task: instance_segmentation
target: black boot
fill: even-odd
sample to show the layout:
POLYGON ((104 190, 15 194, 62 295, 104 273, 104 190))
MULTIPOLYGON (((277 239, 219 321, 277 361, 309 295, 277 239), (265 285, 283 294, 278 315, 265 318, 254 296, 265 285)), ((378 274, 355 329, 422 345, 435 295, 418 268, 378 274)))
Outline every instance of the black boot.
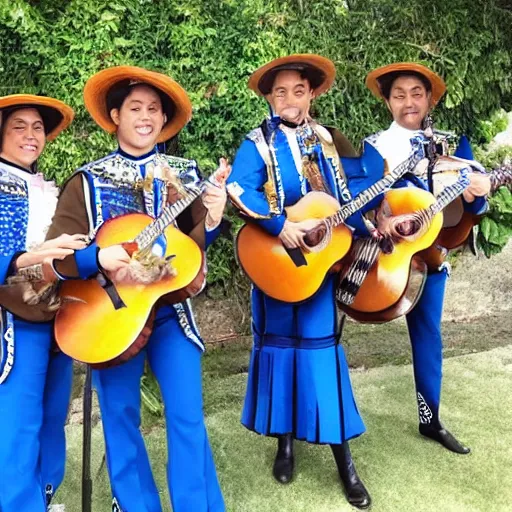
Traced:
POLYGON ((371 498, 367 490, 357 474, 352 458, 348 442, 344 442, 343 444, 330 445, 338 468, 339 475, 343 484, 347 501, 353 506, 360 509, 366 509, 370 507, 371 503, 371 498))
POLYGON ((462 444, 447 430, 440 424, 437 425, 433 424, 419 423, 419 430, 420 434, 426 437, 438 442, 447 449, 458 454, 466 454, 470 453, 470 449, 462 444))
POLYGON ((292 480, 294 472, 293 440, 292 434, 285 434, 287 435, 278 436, 278 448, 273 468, 273 475, 277 481, 283 484, 287 484, 292 480))

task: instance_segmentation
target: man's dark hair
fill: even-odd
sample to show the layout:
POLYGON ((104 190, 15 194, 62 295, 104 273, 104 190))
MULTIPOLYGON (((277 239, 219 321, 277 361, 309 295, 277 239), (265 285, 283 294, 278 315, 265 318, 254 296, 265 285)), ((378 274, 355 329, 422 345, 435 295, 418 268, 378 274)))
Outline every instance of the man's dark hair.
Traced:
POLYGON ((396 71, 388 73, 377 79, 382 93, 385 99, 389 101, 391 90, 395 81, 399 78, 404 77, 413 77, 419 79, 423 84, 428 92, 431 92, 432 88, 431 82, 422 74, 418 72, 410 70, 412 71, 396 71))
POLYGON ((258 84, 259 89, 265 96, 271 92, 275 80, 278 73, 282 71, 289 70, 298 72, 302 80, 307 80, 310 86, 313 90, 320 86, 324 81, 326 77, 324 72, 317 68, 306 64, 301 64, 299 63, 295 64, 285 64, 281 66, 278 66, 269 71, 262 76, 258 84))
POLYGON ((171 120, 175 113, 175 105, 171 98, 158 88, 150 84, 142 82, 138 83, 131 83, 130 78, 116 83, 108 92, 106 98, 107 109, 109 116, 112 109, 120 109, 127 98, 135 87, 140 86, 144 86, 148 87, 158 94, 161 101, 163 111, 167 117, 167 123, 171 120))

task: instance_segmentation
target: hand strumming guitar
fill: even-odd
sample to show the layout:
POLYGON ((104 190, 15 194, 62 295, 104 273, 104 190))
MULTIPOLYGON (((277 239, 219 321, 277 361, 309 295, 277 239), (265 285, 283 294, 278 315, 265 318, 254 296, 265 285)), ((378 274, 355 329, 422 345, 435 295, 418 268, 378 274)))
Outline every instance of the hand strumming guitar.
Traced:
POLYGON ((129 265, 131 258, 125 249, 120 245, 113 245, 108 247, 100 249, 98 256, 98 260, 103 270, 114 273, 128 265, 129 265))
POLYGON ((299 222, 294 222, 286 220, 282 230, 279 236, 285 247, 290 249, 299 248, 309 253, 309 249, 307 245, 304 241, 304 236, 309 232, 319 226, 324 221, 317 219, 309 219, 299 222))

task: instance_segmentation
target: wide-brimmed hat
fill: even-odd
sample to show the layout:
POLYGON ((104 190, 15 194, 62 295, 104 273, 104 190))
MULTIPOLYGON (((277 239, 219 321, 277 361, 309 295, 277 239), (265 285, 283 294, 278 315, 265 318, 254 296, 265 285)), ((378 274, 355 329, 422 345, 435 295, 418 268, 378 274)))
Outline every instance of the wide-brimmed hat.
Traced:
POLYGON ((60 132, 67 128, 71 123, 74 117, 74 113, 73 109, 62 101, 50 97, 28 94, 14 94, 0 97, 0 113, 15 108, 36 108, 43 119, 47 141, 50 141, 56 138, 60 132))
POLYGON ((164 74, 133 66, 118 66, 105 69, 92 76, 87 82, 84 89, 84 102, 88 111, 98 125, 109 133, 113 133, 117 130, 117 126, 112 119, 107 104, 107 96, 114 86, 124 81, 130 86, 147 84, 159 90, 169 101, 172 106, 172 112, 162 130, 157 141, 162 143, 175 135, 190 121, 192 114, 192 105, 186 91, 176 82, 164 74))
POLYGON ((295 70, 301 72, 306 72, 312 88, 318 96, 326 92, 330 89, 334 82, 336 71, 334 64, 331 60, 316 54, 295 54, 289 56, 278 58, 257 69, 250 77, 248 83, 249 88, 261 96, 269 94, 276 76, 278 72, 285 70, 295 70))
POLYGON ((380 67, 370 72, 367 76, 365 81, 366 85, 375 96, 379 98, 386 99, 382 92, 382 79, 387 75, 397 73, 412 72, 417 73, 425 77, 431 83, 431 105, 435 107, 446 91, 446 85, 443 79, 437 74, 422 64, 411 62, 403 62, 399 63, 395 63, 380 67))

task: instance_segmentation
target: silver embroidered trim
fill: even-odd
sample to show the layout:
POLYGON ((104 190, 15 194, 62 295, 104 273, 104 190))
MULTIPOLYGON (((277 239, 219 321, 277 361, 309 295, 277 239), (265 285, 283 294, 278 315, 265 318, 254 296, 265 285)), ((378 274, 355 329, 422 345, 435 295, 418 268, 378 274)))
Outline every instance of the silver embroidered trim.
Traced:
POLYGON ((5 362, 3 370, 0 376, 0 385, 6 380, 9 375, 14 363, 14 330, 12 326, 9 326, 4 334, 4 339, 6 342, 6 349, 7 353, 5 362))
POLYGON ((421 394, 421 393, 417 392, 418 410, 420 424, 430 424, 433 418, 433 414, 430 408, 421 394))

